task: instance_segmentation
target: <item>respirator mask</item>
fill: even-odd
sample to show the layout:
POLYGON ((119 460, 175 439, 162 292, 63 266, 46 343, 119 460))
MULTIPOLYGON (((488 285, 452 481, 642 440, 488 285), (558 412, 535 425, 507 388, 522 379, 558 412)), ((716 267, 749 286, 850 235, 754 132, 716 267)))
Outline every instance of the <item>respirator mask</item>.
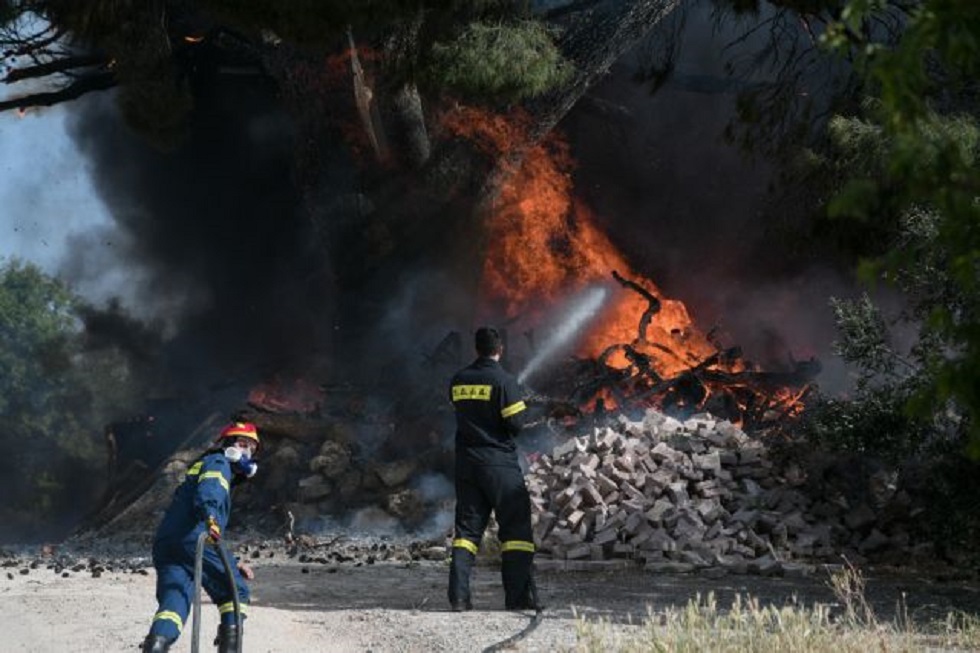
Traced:
POLYGON ((233 471, 249 478, 255 475, 258 467, 257 463, 250 458, 248 453, 237 447, 232 446, 225 449, 224 453, 226 457, 231 463, 231 467, 233 471))

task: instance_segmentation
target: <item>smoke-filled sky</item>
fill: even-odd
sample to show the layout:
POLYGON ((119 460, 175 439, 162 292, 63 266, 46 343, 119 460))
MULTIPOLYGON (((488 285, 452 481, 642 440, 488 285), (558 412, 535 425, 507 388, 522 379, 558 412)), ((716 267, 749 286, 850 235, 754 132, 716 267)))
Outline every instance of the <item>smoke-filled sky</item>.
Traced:
MULTIPOLYGON (((292 181, 292 130, 268 88, 249 79, 249 83, 218 85, 214 94, 198 97, 186 141, 172 153, 155 150, 123 123, 111 92, 21 118, 14 114, 0 116, 3 133, 0 232, 3 236, 0 255, 21 257, 61 276, 86 298, 100 302, 115 296, 136 316, 150 323, 167 345, 170 370, 178 379, 206 383, 231 377, 243 383, 255 382, 271 370, 287 371, 318 351, 318 333, 329 332, 328 284, 319 261, 310 256, 314 241, 307 221, 300 216, 298 196, 292 181)), ((130 328, 130 322, 100 320, 102 330, 130 328)))
POLYGON ((55 272, 67 251, 68 244, 73 236, 109 226, 111 221, 103 204, 92 188, 89 162, 76 147, 66 129, 68 107, 60 106, 42 111, 30 112, 21 117, 15 112, 0 114, 0 225, 0 255, 7 258, 15 256, 34 262, 49 272, 55 272))

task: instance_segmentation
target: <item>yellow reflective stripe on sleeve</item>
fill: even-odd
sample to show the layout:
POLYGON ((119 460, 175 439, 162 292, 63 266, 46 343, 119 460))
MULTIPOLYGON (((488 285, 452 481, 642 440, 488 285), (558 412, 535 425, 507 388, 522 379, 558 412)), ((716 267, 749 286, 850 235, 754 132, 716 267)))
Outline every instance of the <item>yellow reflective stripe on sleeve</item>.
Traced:
MULTIPOLYGON (((234 601, 229 601, 218 606, 219 613, 222 614, 230 613, 234 611, 234 601)), ((240 603, 240 612, 243 616, 247 614, 247 604, 243 603, 240 603)))
POLYGON ((170 611, 161 611, 154 614, 153 621, 163 620, 175 623, 179 632, 182 630, 183 622, 180 616, 176 612, 170 611))
POLYGON ((217 479, 222 486, 226 491, 230 490, 229 482, 220 471, 210 471, 200 475, 198 482, 200 483, 210 479, 217 479))
POLYGON ((512 416, 526 409, 526 405, 523 401, 519 401, 502 409, 501 414, 503 418, 507 418, 512 416))
POLYGON ((195 476, 199 474, 202 466, 202 462, 198 461, 188 469, 187 476, 195 476))
POLYGON ((492 385, 452 385, 452 401, 471 400, 489 401, 491 397, 492 385))
POLYGON ((478 544, 472 542, 472 541, 462 538, 458 538, 453 540, 452 544, 453 548, 461 548, 466 550, 476 555, 478 551, 478 544))
POLYGON ((506 541, 501 544, 501 552, 514 551, 520 551, 533 553, 535 550, 535 546, 533 542, 516 540, 506 541))

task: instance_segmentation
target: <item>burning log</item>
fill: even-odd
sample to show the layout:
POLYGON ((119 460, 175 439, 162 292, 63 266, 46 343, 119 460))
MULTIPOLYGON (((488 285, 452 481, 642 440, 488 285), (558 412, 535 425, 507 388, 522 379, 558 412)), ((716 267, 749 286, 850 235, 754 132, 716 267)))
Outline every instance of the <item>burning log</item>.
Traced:
POLYGON ((643 343, 647 342, 647 330, 652 317, 661 310, 662 304, 658 298, 638 284, 621 276, 618 272, 614 270, 611 275, 624 287, 635 291, 645 298, 648 303, 648 307, 641 317, 639 323, 637 341, 643 343))

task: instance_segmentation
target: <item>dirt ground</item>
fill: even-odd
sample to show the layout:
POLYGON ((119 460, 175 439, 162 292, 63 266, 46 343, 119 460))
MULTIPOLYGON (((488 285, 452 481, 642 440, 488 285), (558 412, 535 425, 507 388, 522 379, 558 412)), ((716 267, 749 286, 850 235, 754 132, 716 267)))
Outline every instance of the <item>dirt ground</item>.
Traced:
MULTIPOLYGON (((530 624, 534 613, 504 611, 498 570, 488 565, 476 568, 473 612, 450 613, 445 598, 447 563, 436 561, 383 561, 368 565, 361 560, 336 561, 303 559, 270 553, 254 553, 253 603, 246 626, 245 650, 250 652, 345 651, 444 651, 487 650, 520 632, 530 624)), ((146 558, 80 559, 71 568, 21 554, 5 557, 0 573, 0 650, 22 652, 76 651, 81 652, 137 651, 155 609, 153 568, 146 558)), ((541 597, 547 608, 537 626, 509 650, 552 651, 575 649, 576 615, 590 619, 602 618, 630 629, 651 610, 683 605, 690 599, 713 592, 722 606, 728 606, 736 593, 755 596, 765 604, 836 602, 821 569, 808 576, 791 578, 703 574, 656 574, 635 568, 559 572, 543 561, 538 572, 541 597)), ((882 617, 890 617, 903 596, 912 618, 926 622, 958 609, 980 615, 980 587, 975 580, 955 579, 948 575, 868 574, 868 594, 882 617)), ((216 609, 205 600, 201 629, 201 650, 209 650, 217 624, 216 609)), ((176 652, 191 650, 191 625, 172 649, 176 652)))

